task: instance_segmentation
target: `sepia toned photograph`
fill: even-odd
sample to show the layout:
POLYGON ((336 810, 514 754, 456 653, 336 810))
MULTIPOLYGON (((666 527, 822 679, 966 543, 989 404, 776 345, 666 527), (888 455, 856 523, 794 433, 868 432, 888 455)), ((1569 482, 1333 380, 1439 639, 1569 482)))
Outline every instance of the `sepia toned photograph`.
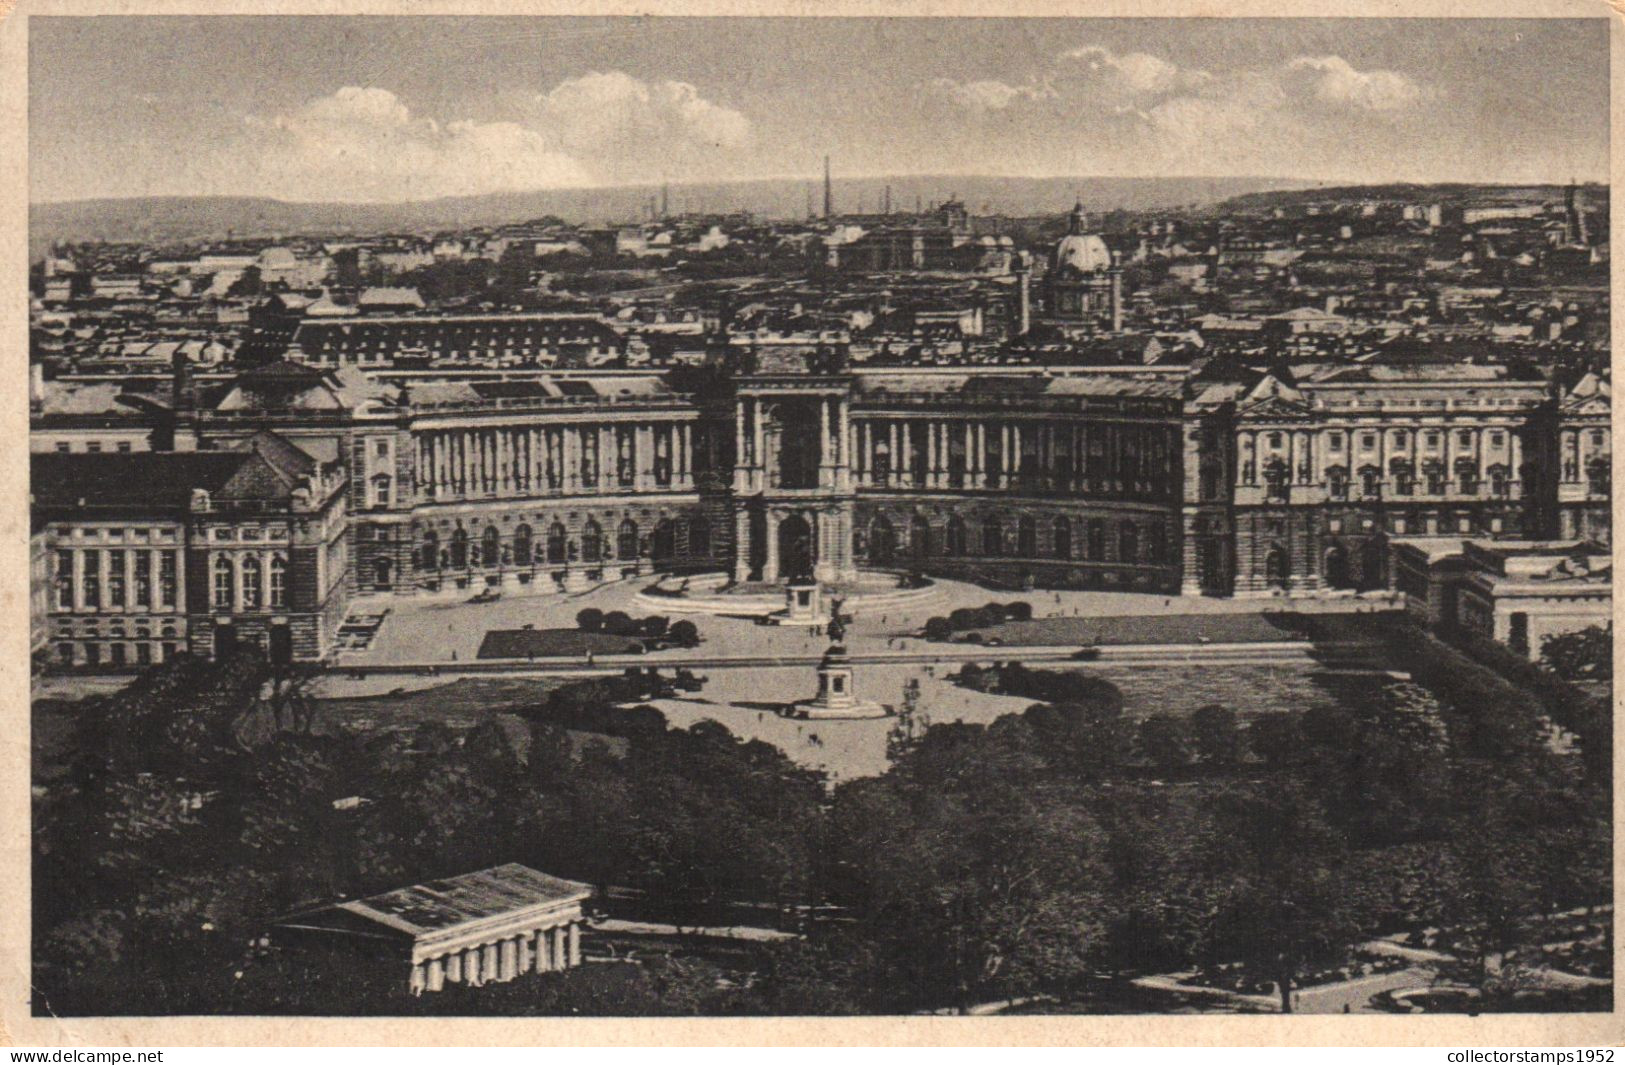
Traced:
POLYGON ((1563 18, 28 15, 26 321, 16 323, 13 393, 27 395, 29 713, 26 990, 33 1018, 1402 1017, 1612 1013, 1614 1007, 1610 21, 1603 6, 1563 18))

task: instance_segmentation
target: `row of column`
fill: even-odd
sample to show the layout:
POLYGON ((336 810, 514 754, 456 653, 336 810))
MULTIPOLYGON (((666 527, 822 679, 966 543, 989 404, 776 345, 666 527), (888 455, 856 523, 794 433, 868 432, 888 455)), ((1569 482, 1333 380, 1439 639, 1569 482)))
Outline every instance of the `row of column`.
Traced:
POLYGON ((685 491, 693 490, 693 424, 686 422, 602 426, 582 425, 427 431, 416 434, 417 484, 419 494, 436 499, 461 496, 524 495, 544 491, 564 494, 622 489, 645 492, 663 488, 685 491))
POLYGON ((66 548, 55 551, 56 609, 81 612, 111 609, 136 609, 160 613, 181 612, 184 608, 183 569, 180 550, 161 548, 66 548), (122 581, 122 594, 116 597, 112 593, 115 575, 122 581), (138 557, 145 559, 146 565, 142 566, 138 557))
MULTIPOLYGON (((744 494, 755 494, 766 490, 771 479, 767 467, 771 458, 768 442, 768 406, 774 400, 761 396, 743 396, 735 405, 735 491, 744 494)), ((851 490, 852 446, 852 428, 849 405, 838 396, 811 397, 816 404, 818 441, 818 487, 843 492, 851 490)), ((801 396, 782 401, 794 402, 801 396)))
POLYGON ((561 971, 581 965, 579 922, 533 931, 462 949, 421 961, 413 965, 409 989, 415 994, 441 991, 447 982, 461 982, 477 987, 489 982, 506 982, 529 972, 561 971))
POLYGON ((964 488, 983 489, 1012 484, 1021 474, 1023 455, 1030 455, 1039 475, 1054 487, 1077 487, 1086 479, 1165 480, 1173 475, 1170 431, 1162 427, 1125 426, 1109 422, 1062 424, 1035 422, 874 418, 857 422, 858 484, 867 487, 964 488), (924 447, 916 447, 914 426, 924 426, 924 447))
POLYGON ((1523 461, 1521 438, 1511 425, 1472 429, 1471 444, 1460 443, 1460 429, 1443 428, 1440 448, 1424 450, 1422 443, 1423 430, 1406 428, 1406 445, 1394 445, 1391 428, 1319 430, 1269 430, 1241 433, 1238 438, 1237 484, 1251 484, 1261 481, 1266 464, 1277 458, 1287 466, 1292 484, 1320 483, 1332 466, 1343 466, 1350 474, 1366 466, 1377 468, 1387 480, 1389 463, 1396 458, 1413 462, 1418 472, 1425 461, 1438 460, 1453 478, 1459 460, 1470 459, 1476 464, 1478 481, 1484 483, 1491 465, 1504 464, 1513 478, 1519 477, 1523 461), (1487 437, 1489 431, 1503 432, 1506 444, 1492 456, 1487 437), (1376 434, 1376 446, 1373 450, 1360 447, 1361 440, 1367 433, 1376 434), (1333 449, 1329 441, 1317 438, 1335 432, 1341 435, 1341 446, 1333 449), (1282 446, 1273 448, 1268 442, 1274 432, 1282 435, 1282 446))

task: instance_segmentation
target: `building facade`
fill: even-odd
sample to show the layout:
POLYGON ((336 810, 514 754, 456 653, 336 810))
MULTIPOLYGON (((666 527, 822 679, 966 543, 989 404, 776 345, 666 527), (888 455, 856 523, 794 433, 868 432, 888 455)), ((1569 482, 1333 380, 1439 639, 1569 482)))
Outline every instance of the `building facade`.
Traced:
POLYGON ((45 599, 44 654, 53 667, 125 668, 161 662, 184 650, 208 656, 240 642, 256 643, 278 664, 323 659, 344 613, 350 584, 348 515, 341 467, 321 464, 283 440, 262 431, 234 450, 121 454, 41 453, 32 456, 33 511, 43 556, 45 599))
MULTIPOLYGON (((350 594, 464 594, 471 588, 575 591, 656 571, 721 571, 744 583, 806 577, 841 584, 865 568, 975 580, 997 586, 1120 589, 1170 594, 1277 595, 1387 587, 1389 540, 1410 537, 1609 539, 1608 382, 1590 376, 1568 387, 1486 366, 1406 367, 1347 365, 1229 374, 1186 366, 871 370, 848 366, 841 337, 753 339, 716 354, 717 371, 449 374, 435 380, 274 362, 209 388, 178 381, 152 435, 177 451, 144 453, 155 462, 253 449, 267 431, 323 472, 321 504, 285 488, 278 534, 324 555, 322 576, 288 577, 311 627, 332 608, 335 580, 350 594)), ((146 619, 146 641, 208 648, 216 552, 250 550, 237 500, 210 496, 152 515, 149 543, 177 552, 173 602, 146 619)), ((74 485, 101 462, 141 461, 143 454, 50 454, 41 459, 85 466, 35 471, 56 484, 35 501, 69 523, 49 535, 104 552, 114 545, 88 526, 96 507, 74 485)), ((71 631, 75 663, 109 634, 71 631)), ((74 585, 60 621, 89 621, 74 585)), ((294 637, 300 658, 321 652, 320 636, 294 637)), ((259 617, 269 593, 224 612, 259 617)))

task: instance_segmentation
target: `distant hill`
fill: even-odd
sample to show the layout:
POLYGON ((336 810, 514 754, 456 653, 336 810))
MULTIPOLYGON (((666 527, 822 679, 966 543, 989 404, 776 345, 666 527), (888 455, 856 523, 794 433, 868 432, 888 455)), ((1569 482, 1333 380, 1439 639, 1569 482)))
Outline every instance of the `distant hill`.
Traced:
MULTIPOLYGON (((30 252, 37 257, 52 240, 140 241, 157 244, 215 238, 349 233, 420 232, 516 222, 552 214, 577 223, 597 224, 641 218, 659 187, 647 186, 543 190, 396 203, 302 203, 252 197, 170 197, 88 200, 33 204, 30 209, 30 252)), ((1064 213, 1078 199, 1091 211, 1208 205, 1246 194, 1303 187, 1306 182, 1271 178, 1012 178, 948 175, 835 179, 837 212, 880 211, 888 184, 894 210, 903 211, 956 196, 975 214, 1034 215, 1064 213)), ((749 211, 764 218, 805 218, 810 191, 815 207, 823 204, 820 182, 782 179, 670 186, 672 211, 749 211)))
MULTIPOLYGON (((1466 183, 1435 184, 1396 184, 1283 188, 1248 192, 1231 197, 1215 205, 1217 210, 1239 213, 1254 213, 1271 209, 1332 200, 1385 200, 1453 204, 1491 200, 1525 203, 1543 203, 1562 199, 1565 187, 1557 184, 1521 185, 1474 184, 1466 183)), ((1584 200, 1593 205, 1606 204, 1609 190, 1604 184, 1581 185, 1584 200)))

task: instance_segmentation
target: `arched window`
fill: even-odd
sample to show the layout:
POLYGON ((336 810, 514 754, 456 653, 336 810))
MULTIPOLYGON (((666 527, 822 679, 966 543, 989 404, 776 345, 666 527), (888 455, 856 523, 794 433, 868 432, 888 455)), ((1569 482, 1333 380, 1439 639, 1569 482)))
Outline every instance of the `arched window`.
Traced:
POLYGON ((468 538, 466 530, 459 526, 452 531, 450 546, 450 562, 453 569, 464 569, 468 564, 468 538))
POLYGON ((1166 562, 1167 548, 1167 531, 1164 525, 1159 522, 1153 524, 1149 527, 1147 541, 1148 561, 1154 565, 1161 565, 1166 562))
POLYGON ((1089 520, 1087 528, 1086 549, 1086 559, 1094 561, 1103 561, 1105 557, 1105 524, 1103 519, 1095 518, 1089 520))
POLYGON ((950 556, 962 556, 966 554, 967 542, 967 531, 965 523, 961 517, 954 515, 949 520, 946 527, 945 552, 950 556))
POLYGON ((989 515, 983 520, 982 533, 982 554, 989 556, 1000 556, 1003 552, 1003 540, 1001 524, 996 516, 989 515))
POLYGON ((567 532, 562 523, 555 521, 549 528, 547 540, 547 561, 554 564, 563 563, 567 560, 567 532))
POLYGON ((392 586, 392 561, 387 558, 379 558, 374 560, 373 566, 374 572, 374 588, 378 590, 386 590, 392 586))
POLYGON ((1285 462, 1277 458, 1273 458, 1265 465, 1264 476, 1267 488, 1267 496, 1270 500, 1283 501, 1288 498, 1288 485, 1290 472, 1285 462))
POLYGON ((270 588, 270 608, 275 609, 284 609, 287 604, 287 566, 286 559, 280 555, 273 555, 269 566, 270 588))
POLYGON ((439 569, 441 564, 438 537, 434 531, 429 530, 424 532, 420 554, 420 566, 426 571, 435 571, 439 569))
POLYGON ((1360 468, 1361 487, 1362 495, 1368 498, 1375 498, 1380 494, 1381 472, 1379 468, 1370 465, 1360 468))
POLYGON ((1052 552, 1055 559, 1068 560, 1072 557, 1072 533, 1070 520, 1064 515, 1054 519, 1052 552))
POLYGON ((1497 464, 1489 467, 1488 472, 1490 485, 1492 494, 1497 497, 1505 497, 1508 492, 1508 469, 1505 465, 1497 464))
POLYGON ((618 527, 616 555, 620 560, 633 560, 637 558, 639 553, 639 537, 638 526, 629 518, 623 520, 618 527))
POLYGON ((1282 588, 1286 586, 1288 578, 1288 561, 1286 552, 1281 546, 1272 546, 1265 557, 1265 574, 1267 582, 1273 587, 1282 588))
POLYGON ((656 561, 665 561, 671 559, 675 554, 675 523, 670 519, 661 519, 656 525, 653 533, 651 549, 652 558, 656 561))
POLYGON ((1401 496, 1410 496, 1415 490, 1415 471, 1413 463, 1409 460, 1404 458, 1395 458, 1390 463, 1389 471, 1394 483, 1395 494, 1401 496))
POLYGON ((589 519, 583 531, 581 546, 581 556, 584 562, 593 563, 601 561, 603 552, 603 532, 601 526, 594 519, 589 519))
POLYGON ((513 538, 513 557, 515 565, 526 566, 531 565, 533 558, 533 534, 532 529, 528 524, 522 523, 516 528, 513 538))
POLYGON ((1119 527, 1119 560, 1125 562, 1137 562, 1139 558, 1139 535, 1138 528, 1133 522, 1124 522, 1119 527))
POLYGON ((1587 466, 1588 494, 1600 496, 1605 496, 1610 493, 1611 481, 1611 460, 1607 457, 1598 457, 1591 460, 1587 466))
POLYGON ((1477 494, 1479 484, 1477 461, 1469 458, 1461 458, 1456 463, 1455 468, 1461 492, 1465 494, 1477 494))
POLYGON ((242 588, 242 604, 244 609, 258 609, 261 605, 261 595, 263 570, 258 556, 251 554, 243 555, 241 568, 242 588))
POLYGON ((689 524, 689 551, 692 556, 708 556, 712 553, 711 532, 709 522, 703 518, 696 518, 689 524))
POLYGON ((1340 465, 1327 468, 1328 495, 1334 499, 1346 499, 1349 487, 1348 469, 1340 465))
POLYGON ((213 583, 213 604, 215 608, 231 609, 235 604, 235 572, 230 556, 218 555, 214 564, 213 583))
POLYGON ((500 562, 500 535, 495 525, 487 525, 482 533, 481 562, 485 566, 490 567, 497 566, 500 562))
POLYGON ((1424 464, 1423 470, 1426 483, 1426 492, 1431 495, 1440 495, 1445 493, 1445 469, 1442 463, 1436 460, 1430 460, 1424 464))
POLYGON ((909 533, 909 544, 911 556, 918 561, 928 558, 930 554, 930 533, 928 521, 923 515, 915 514, 910 518, 909 533))
POLYGON ((1030 515, 1023 515, 1018 522, 1018 535, 1017 552, 1020 557, 1027 558, 1034 558, 1038 555, 1036 522, 1030 515))
POLYGON ((871 561, 877 564, 884 565, 892 563, 895 553, 895 534, 893 526, 883 515, 877 515, 870 526, 868 555, 871 561))

